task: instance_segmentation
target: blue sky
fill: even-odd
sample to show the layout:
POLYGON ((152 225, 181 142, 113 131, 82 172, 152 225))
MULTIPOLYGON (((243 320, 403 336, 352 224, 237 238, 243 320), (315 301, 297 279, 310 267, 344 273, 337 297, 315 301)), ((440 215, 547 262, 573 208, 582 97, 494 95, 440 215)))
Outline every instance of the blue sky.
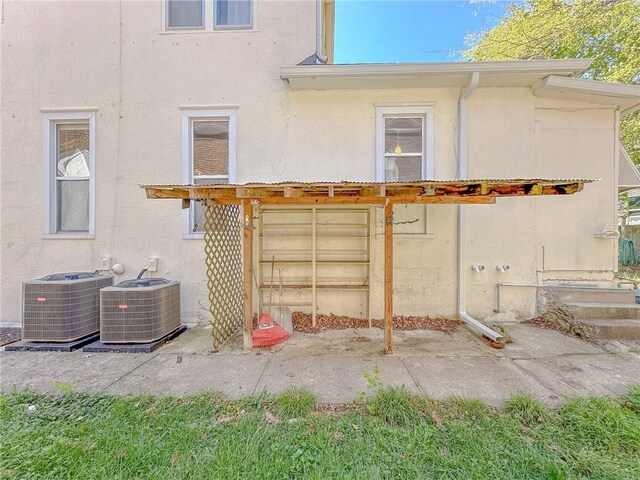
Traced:
POLYGON ((496 25, 507 10, 508 1, 416 0, 336 0, 335 63, 379 63, 459 61, 463 60, 460 53, 465 47, 465 36, 496 25))

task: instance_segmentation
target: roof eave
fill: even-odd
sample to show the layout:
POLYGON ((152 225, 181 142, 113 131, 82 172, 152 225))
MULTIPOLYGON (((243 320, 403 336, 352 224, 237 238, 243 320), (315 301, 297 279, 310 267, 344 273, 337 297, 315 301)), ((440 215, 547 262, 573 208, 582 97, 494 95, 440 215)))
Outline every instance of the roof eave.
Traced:
POLYGON ((617 106, 621 109, 622 115, 626 115, 640 108, 640 86, 607 82, 550 75, 536 83, 532 89, 535 95, 551 97, 561 97, 567 99, 585 100, 591 102, 617 106))
POLYGON ((486 62, 449 62, 427 63, 360 64, 303 65, 280 67, 281 79, 285 80, 310 77, 319 78, 342 77, 358 77, 381 76, 387 77, 402 76, 414 76, 460 74, 470 74, 474 72, 502 74, 532 73, 537 72, 548 74, 563 75, 569 76, 578 75, 588 68, 592 61, 591 59, 573 59, 559 60, 551 59, 549 60, 490 61, 486 62))

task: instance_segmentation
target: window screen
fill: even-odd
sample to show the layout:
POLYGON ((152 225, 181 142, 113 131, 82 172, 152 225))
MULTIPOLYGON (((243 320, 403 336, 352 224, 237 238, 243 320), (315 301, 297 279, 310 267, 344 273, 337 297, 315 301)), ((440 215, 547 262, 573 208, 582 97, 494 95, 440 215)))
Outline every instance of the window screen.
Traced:
POLYGON ((167 0, 167 28, 204 28, 204 0, 167 0))
POLYGON ((252 27, 252 4, 251 0, 215 0, 215 23, 216 27, 252 27))

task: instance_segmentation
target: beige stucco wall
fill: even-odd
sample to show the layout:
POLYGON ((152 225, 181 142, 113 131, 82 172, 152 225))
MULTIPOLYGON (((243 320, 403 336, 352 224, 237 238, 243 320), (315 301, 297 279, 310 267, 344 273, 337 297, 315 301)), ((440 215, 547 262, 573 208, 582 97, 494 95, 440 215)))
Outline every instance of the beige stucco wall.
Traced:
MULTIPOLYGON (((439 180, 456 178, 457 88, 432 89, 292 91, 279 78, 279 66, 295 64, 314 51, 314 2, 260 2, 255 32, 162 33, 162 2, 46 2, 5 2, 2 35, 2 217, 0 322, 20 320, 20 281, 59 271, 94 270, 105 255, 126 267, 124 278, 134 277, 150 255, 159 257, 159 275, 182 281, 183 322, 206 322, 208 305, 202 240, 183 240, 179 201, 146 200, 139 183, 181 183, 181 107, 238 105, 237 182, 375 180, 375 103, 434 102, 435 175, 439 180), (42 108, 96 107, 96 234, 93 240, 42 239, 40 226, 43 213, 41 133, 42 108)), ((536 99, 529 88, 481 89, 473 93, 469 102, 469 173, 471 177, 594 177, 603 179, 574 198, 500 199, 496 205, 469 206, 468 261, 486 266, 482 274, 469 273, 468 310, 473 315, 506 319, 533 315, 535 298, 531 290, 513 289, 503 292, 503 314, 494 315, 496 282, 532 283, 546 279, 610 280, 615 264, 615 241, 593 238, 596 228, 615 221, 614 110, 585 104, 560 105, 557 101, 536 99), (497 264, 509 264, 510 270, 502 275, 495 270, 497 264)), ((456 292, 456 206, 437 205, 428 208, 435 230, 434 238, 398 238, 395 246, 396 313, 454 316, 456 292)), ((382 316, 382 239, 374 238, 373 316, 382 316)), ((336 295, 336 307, 349 311, 349 298, 336 295)))

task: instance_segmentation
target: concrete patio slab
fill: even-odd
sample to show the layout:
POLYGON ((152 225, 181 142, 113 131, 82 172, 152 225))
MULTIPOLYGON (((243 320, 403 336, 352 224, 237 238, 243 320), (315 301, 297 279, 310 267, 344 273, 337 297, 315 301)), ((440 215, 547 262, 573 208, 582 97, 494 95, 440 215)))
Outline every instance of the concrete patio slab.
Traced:
POLYGON ((105 391, 109 393, 126 394, 143 394, 181 396, 208 391, 220 392, 232 398, 238 398, 252 394, 270 357, 257 355, 189 355, 185 356, 169 353, 159 353, 147 363, 112 385, 105 391))
POLYGON ((315 334, 295 333, 290 340, 271 349, 255 350, 249 354, 242 353, 242 335, 237 335, 212 354, 211 327, 195 327, 153 353, 18 352, 0 351, 0 388, 2 392, 26 389, 49 393, 57 391, 56 385, 63 384, 77 391, 182 396, 207 391, 215 391, 234 398, 263 392, 275 393, 299 384, 315 392, 321 402, 351 402, 369 386, 364 374, 379 367, 378 379, 385 385, 404 386, 410 391, 418 391, 438 400, 456 396, 478 399, 496 405, 517 392, 528 392, 546 403, 555 404, 570 396, 624 394, 630 384, 640 384, 640 355, 631 348, 614 352, 553 330, 545 330, 528 325, 514 324, 507 327, 514 340, 503 349, 495 350, 463 328, 452 335, 430 331, 394 331, 394 356, 382 355, 383 333, 377 329, 326 331, 315 334))
POLYGON ((606 395, 620 395, 625 393, 631 384, 640 385, 640 356, 607 354, 603 355, 568 355, 538 359, 521 359, 513 361, 519 366, 530 376, 535 378, 553 390, 565 396, 606 395))
POLYGON ((539 328, 532 325, 515 323, 504 325, 514 341, 501 350, 493 350, 496 355, 503 356, 514 359, 523 358, 542 358, 570 354, 603 354, 606 350, 599 346, 555 330, 539 328))
POLYGON ((277 393, 293 386, 305 386, 317 395, 320 402, 335 403, 346 403, 357 399, 358 393, 366 391, 369 385, 365 377, 365 372, 372 374, 375 368, 378 367, 378 378, 384 385, 405 386, 409 391, 418 392, 418 387, 405 367, 401 358, 395 357, 368 358, 356 357, 327 356, 315 357, 288 356, 272 356, 256 388, 256 392, 266 391, 272 393, 277 393))
POLYGON ((403 359, 413 378, 417 381, 423 393, 432 398, 442 400, 456 396, 469 399, 480 399, 491 405, 498 405, 504 400, 519 392, 529 393, 542 401, 551 404, 558 403, 561 399, 559 394, 541 384, 536 378, 526 375, 507 358, 493 357, 428 358, 417 358, 413 357, 403 359))
POLYGON ((0 390, 5 393, 15 390, 31 389, 46 392, 53 392, 62 384, 69 386, 75 391, 105 391, 110 385, 153 358, 154 354, 89 354, 79 351, 74 352, 0 352, 0 390))

